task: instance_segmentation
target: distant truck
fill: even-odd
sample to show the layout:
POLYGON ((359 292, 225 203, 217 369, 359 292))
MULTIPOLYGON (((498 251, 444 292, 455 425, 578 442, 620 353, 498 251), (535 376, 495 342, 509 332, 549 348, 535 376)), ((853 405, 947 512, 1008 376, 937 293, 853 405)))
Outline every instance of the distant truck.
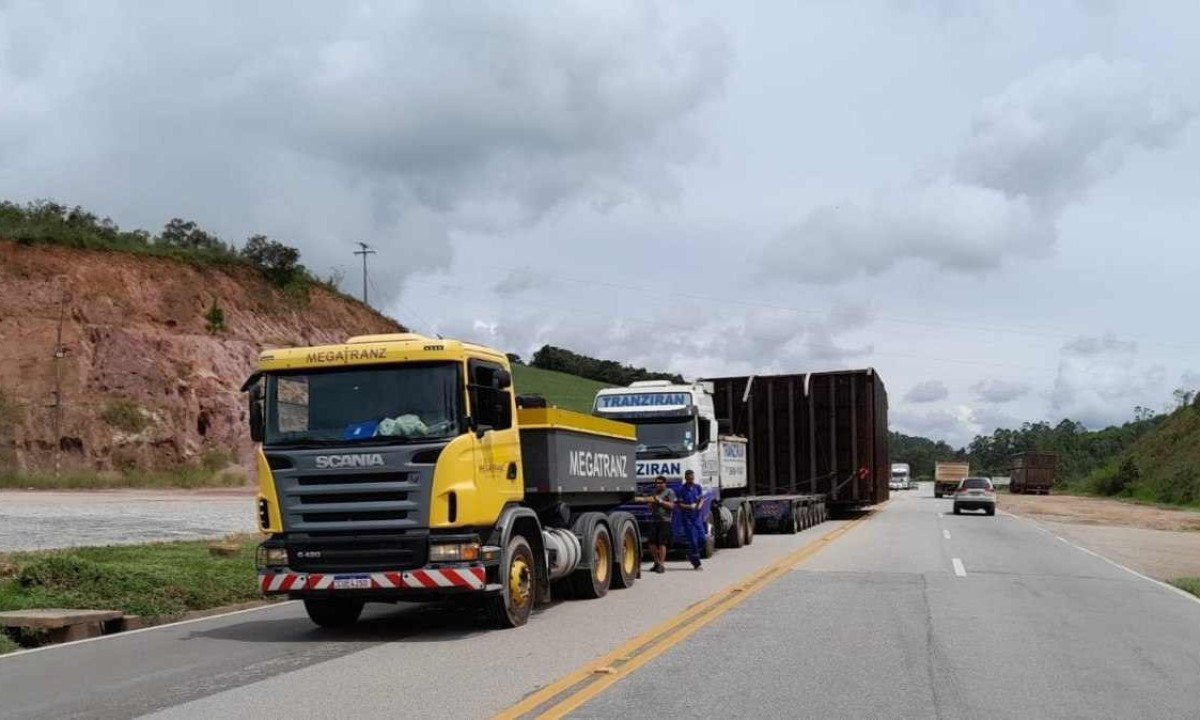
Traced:
POLYGON ((551 601, 552 593, 592 599, 633 583, 640 573, 641 538, 635 517, 619 509, 635 497, 635 429, 630 425, 548 407, 540 398, 517 398, 508 359, 503 352, 466 342, 408 334, 353 337, 341 345, 265 350, 243 388, 250 393, 250 431, 258 447, 257 525, 267 538, 258 548, 256 562, 262 593, 302 600, 309 617, 321 627, 355 623, 366 602, 428 601, 455 598, 482 605, 493 623, 506 628, 525 624, 534 605, 551 601))
POLYGON ((1058 460, 1057 454, 1052 452, 1035 452, 1031 451, 1016 455, 1011 459, 1009 492, 1013 494, 1037 494, 1048 495, 1054 483, 1058 460))
POLYGON ((889 489, 898 490, 904 490, 911 489, 911 472, 910 465, 906 463, 893 463, 891 466, 891 478, 889 484, 889 489))
POLYGON ((944 496, 953 494, 959 483, 969 475, 969 463, 959 462, 936 462, 934 476, 934 498, 940 498, 944 496))

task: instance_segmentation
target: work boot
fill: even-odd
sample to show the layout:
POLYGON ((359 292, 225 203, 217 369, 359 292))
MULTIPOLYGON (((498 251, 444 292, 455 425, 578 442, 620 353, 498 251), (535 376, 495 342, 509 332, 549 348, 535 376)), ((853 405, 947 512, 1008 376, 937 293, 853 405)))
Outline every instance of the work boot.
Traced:
POLYGON ((692 560, 692 565, 694 570, 703 570, 702 566, 701 561, 697 559, 698 560, 692 560))

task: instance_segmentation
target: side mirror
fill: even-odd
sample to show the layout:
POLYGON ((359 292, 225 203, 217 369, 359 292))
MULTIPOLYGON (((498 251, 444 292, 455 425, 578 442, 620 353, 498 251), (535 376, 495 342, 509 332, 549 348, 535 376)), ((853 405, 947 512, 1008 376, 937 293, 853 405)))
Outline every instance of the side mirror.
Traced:
POLYGON ((261 383, 252 386, 249 391, 249 418, 250 434, 252 441, 259 443, 263 442, 265 431, 264 402, 264 392, 261 383))
POLYGON ((494 429, 492 425, 479 424, 474 427, 474 432, 477 439, 482 439, 486 434, 494 429))
POLYGON ((508 370, 501 369, 496 372, 497 389, 503 390, 512 387, 512 375, 508 370))

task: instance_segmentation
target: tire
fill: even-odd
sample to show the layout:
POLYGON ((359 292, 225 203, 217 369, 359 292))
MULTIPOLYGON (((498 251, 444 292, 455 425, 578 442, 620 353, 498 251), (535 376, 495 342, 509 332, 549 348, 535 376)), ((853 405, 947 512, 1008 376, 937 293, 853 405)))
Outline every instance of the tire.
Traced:
POLYGON ((517 628, 527 623, 534 604, 537 591, 536 567, 532 550, 527 540, 522 535, 516 535, 510 539, 505 553, 506 561, 501 567, 500 582, 505 586, 505 591, 485 598, 485 611, 492 624, 500 628, 517 628))
POLYGON ((992 508, 988 508, 986 512, 988 516, 994 516, 995 514, 995 509, 993 506, 992 508))
POLYGON ((934 496, 937 500, 938 499, 942 498, 942 493, 939 491, 935 490, 934 492, 934 496))
POLYGON ((739 506, 734 516, 734 521, 724 539, 724 546, 731 548, 741 548, 745 543, 745 519, 744 506, 739 506))
POLYGON ((305 599, 304 604, 306 612, 312 622, 321 627, 330 628, 344 627, 354 624, 360 616, 364 606, 364 600, 341 598, 321 598, 319 599, 305 599))
POLYGON ((630 588, 637 579, 640 569, 641 542, 635 521, 627 519, 617 524, 617 541, 614 546, 613 553, 613 569, 612 588, 630 588))
POLYGON ((710 559, 715 553, 716 547, 715 526, 710 520, 706 525, 706 532, 705 541, 700 553, 701 559, 710 559))
POLYGON ((586 541, 592 551, 591 568, 578 568, 570 577, 574 596, 583 599, 594 599, 602 597, 606 594, 612 581, 613 569, 613 544, 608 527, 603 522, 595 522, 586 541))
POLYGON ((961 509, 957 504, 953 506, 953 514, 958 515, 962 514, 961 513, 961 509))

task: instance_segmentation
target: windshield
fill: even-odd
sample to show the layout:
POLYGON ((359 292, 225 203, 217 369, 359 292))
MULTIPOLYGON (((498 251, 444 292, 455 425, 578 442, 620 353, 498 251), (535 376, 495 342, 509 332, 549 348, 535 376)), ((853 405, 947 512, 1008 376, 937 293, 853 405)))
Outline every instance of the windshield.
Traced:
POLYGON ((893 479, 904 479, 908 477, 908 473, 903 471, 894 471, 892 474, 893 479))
POLYGON ((455 364, 440 364, 302 373, 268 376, 267 383, 265 444, 275 446, 287 445, 360 443, 380 444, 450 437, 459 434, 459 370, 455 364))
POLYGON ((695 446, 695 423, 691 417, 685 420, 658 422, 645 422, 637 424, 637 457, 677 457, 693 453, 695 446))

